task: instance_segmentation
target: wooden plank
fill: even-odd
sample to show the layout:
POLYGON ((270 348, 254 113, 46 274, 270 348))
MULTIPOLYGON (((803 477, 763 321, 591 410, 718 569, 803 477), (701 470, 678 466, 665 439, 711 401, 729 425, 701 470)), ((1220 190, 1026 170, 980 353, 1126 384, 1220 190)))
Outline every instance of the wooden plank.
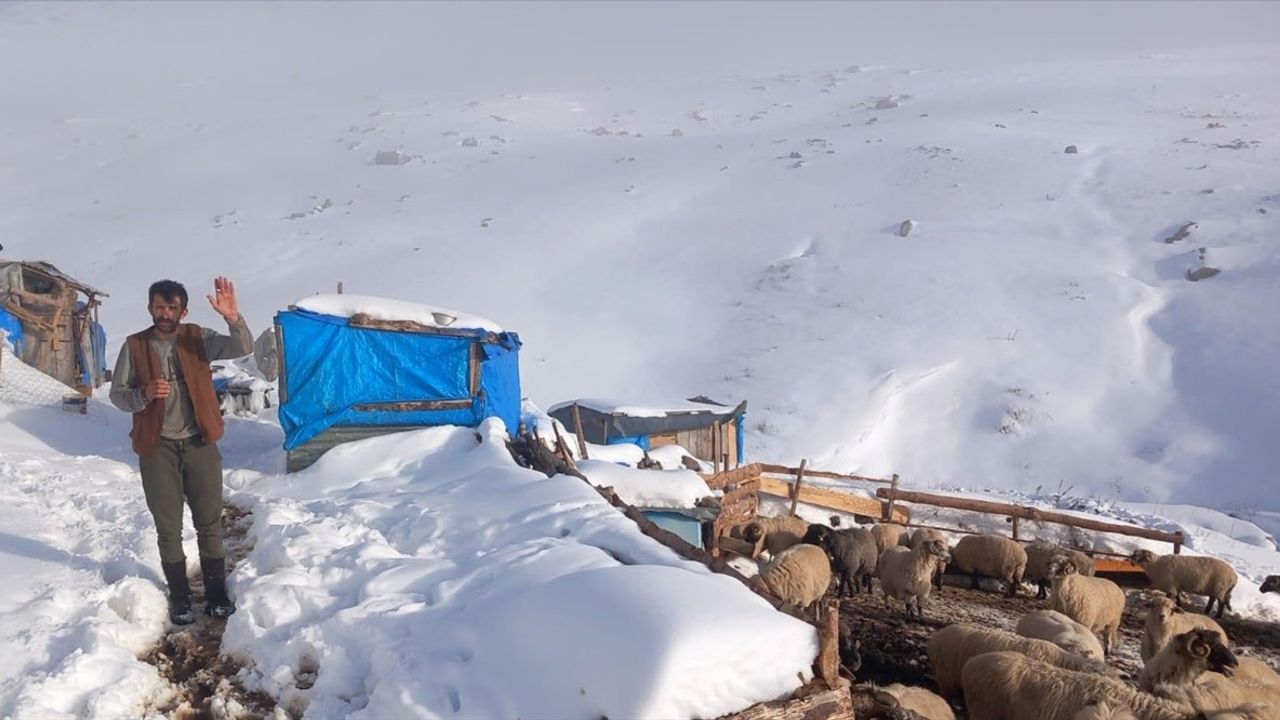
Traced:
POLYGON ((726 472, 709 475, 700 475, 711 489, 722 490, 731 485, 735 485, 761 476, 762 472, 760 464, 752 463, 726 472))
POLYGON ((282 327, 277 323, 273 323, 274 337, 277 351, 278 373, 278 390, 279 402, 283 404, 288 402, 287 379, 285 372, 286 368, 283 333, 282 327))
POLYGON ((448 336, 473 338, 483 342, 496 342, 496 336, 493 332, 478 331, 473 329, 430 326, 407 320, 387 320, 375 319, 364 313, 355 313, 349 319, 349 324, 355 327, 400 332, 408 332, 443 335, 448 336))
MULTIPOLYGON (((874 478, 856 475, 809 469, 805 473, 812 477, 818 477, 832 479, 838 479, 878 484, 891 485, 893 480, 878 478, 874 478)), ((774 464, 760 463, 762 471, 786 475, 794 475, 798 469, 774 464)))
POLYGON ((807 463, 807 459, 802 459, 799 467, 796 473, 796 481, 790 490, 792 502, 789 510, 789 514, 794 517, 796 514, 797 505, 799 501, 799 493, 802 488, 804 479, 805 467, 807 463))
MULTIPOLYGON (((799 491, 799 501, 813 505, 874 518, 882 516, 882 503, 875 499, 862 497, 825 488, 805 487, 799 491)), ((767 476, 760 477, 761 493, 790 500, 790 483, 785 481, 767 476)), ((899 506, 894 509, 892 518, 894 522, 907 523, 910 519, 909 508, 899 506)))
POLYGON ((725 716, 720 720, 855 720, 852 697, 848 688, 843 687, 835 690, 823 690, 801 698, 759 704, 735 714, 725 716))
POLYGON ((397 412, 430 411, 457 409, 466 409, 472 406, 472 400, 432 400, 426 401, 378 402, 356 404, 352 406, 355 411, 390 411, 397 412))
POLYGON ((1048 522, 1086 529, 1179 544, 1183 542, 1182 532, 1172 533, 1073 516, 1037 508, 984 500, 946 496, 929 493, 882 488, 876 491, 877 497, 916 503, 1018 518, 1040 522, 1048 522))
POLYGON ((1095 572, 1125 573, 1145 573, 1142 567, 1127 559, 1108 557, 1106 558, 1094 558, 1095 572))
POLYGON ((584 428, 579 405, 575 402, 572 407, 572 414, 575 425, 575 431, 580 457, 583 459, 589 459, 588 451, 584 433, 584 428))

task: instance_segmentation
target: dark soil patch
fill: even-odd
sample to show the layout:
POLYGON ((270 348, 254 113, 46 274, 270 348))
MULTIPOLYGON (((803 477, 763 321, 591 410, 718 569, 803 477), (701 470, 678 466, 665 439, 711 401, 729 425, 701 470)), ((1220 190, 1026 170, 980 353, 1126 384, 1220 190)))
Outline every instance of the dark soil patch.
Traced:
MULTIPOLYGON (((155 709, 171 718, 186 720, 193 718, 261 718, 271 714, 275 706, 275 700, 265 693, 249 691, 243 687, 238 674, 242 667, 239 663, 221 654, 221 641, 227 620, 209 617, 203 614, 204 590, 202 578, 198 575, 190 580, 197 620, 191 625, 172 628, 155 648, 148 652, 142 659, 156 666, 163 677, 177 687, 177 693, 167 705, 155 709)), ((247 538, 249 522, 248 513, 232 505, 224 507, 223 524, 228 575, 250 550, 247 538)))

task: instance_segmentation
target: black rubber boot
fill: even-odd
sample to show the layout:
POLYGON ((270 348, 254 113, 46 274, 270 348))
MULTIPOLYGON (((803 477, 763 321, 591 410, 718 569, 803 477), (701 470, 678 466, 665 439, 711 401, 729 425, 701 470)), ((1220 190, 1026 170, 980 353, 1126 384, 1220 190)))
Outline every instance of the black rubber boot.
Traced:
POLYGON ((192 609, 190 588, 186 572, 186 562, 182 561, 173 563, 162 563, 162 568, 169 590, 168 604, 170 621, 176 625, 187 625, 193 623, 195 619, 192 609))
POLYGON ((205 611, 207 615, 219 618, 226 618, 233 614, 236 610, 227 593, 225 581, 225 558, 207 558, 201 557, 201 564, 205 590, 205 611))

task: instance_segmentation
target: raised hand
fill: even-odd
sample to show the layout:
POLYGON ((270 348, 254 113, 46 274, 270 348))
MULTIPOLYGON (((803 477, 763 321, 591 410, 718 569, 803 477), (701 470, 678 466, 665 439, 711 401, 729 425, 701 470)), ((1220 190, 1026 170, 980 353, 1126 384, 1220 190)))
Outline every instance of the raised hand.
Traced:
POLYGON ((229 323, 234 322, 240 315, 236 293, 233 283, 227 278, 221 276, 214 279, 214 294, 206 296, 214 310, 224 317, 229 323))

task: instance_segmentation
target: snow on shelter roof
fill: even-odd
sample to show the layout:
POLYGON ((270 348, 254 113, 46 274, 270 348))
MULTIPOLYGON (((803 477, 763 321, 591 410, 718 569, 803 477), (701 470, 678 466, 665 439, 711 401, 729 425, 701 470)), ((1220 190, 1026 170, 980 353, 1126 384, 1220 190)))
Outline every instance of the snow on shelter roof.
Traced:
POLYGON ((591 398, 582 398, 555 404, 547 412, 552 413, 575 404, 607 415, 619 415, 638 418, 645 417, 660 417, 683 414, 705 414, 728 415, 734 412, 734 406, 709 402, 694 402, 686 400, 667 401, 656 403, 626 403, 610 400, 591 398))
POLYGON ((504 329, 492 321, 482 317, 444 308, 395 299, 353 294, 322 294, 305 298, 294 303, 294 307, 316 313, 349 318, 360 313, 374 320, 391 321, 409 321, 428 327, 460 329, 477 329, 495 333, 503 333, 504 329))

